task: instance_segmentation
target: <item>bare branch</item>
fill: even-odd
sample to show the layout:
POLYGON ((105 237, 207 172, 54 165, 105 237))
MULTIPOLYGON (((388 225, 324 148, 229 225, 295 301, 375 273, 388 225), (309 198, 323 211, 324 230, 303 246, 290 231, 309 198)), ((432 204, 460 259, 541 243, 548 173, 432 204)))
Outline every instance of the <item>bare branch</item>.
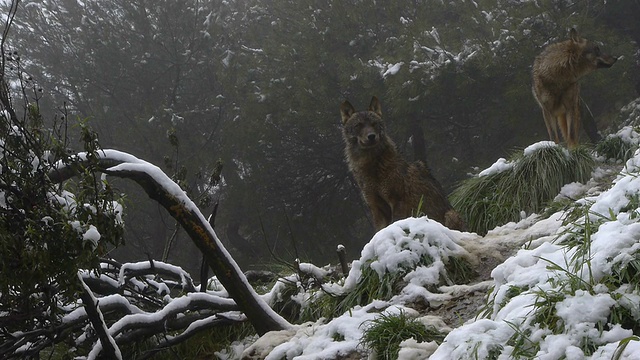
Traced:
POLYGON ((98 300, 93 295, 91 291, 83 281, 81 276, 79 273, 78 278, 81 283, 83 290, 80 295, 84 305, 84 308, 96 334, 97 334, 103 349, 103 355, 110 359, 116 359, 121 360, 122 358, 121 352, 113 338, 108 333, 104 319, 98 307, 98 300))
MULTIPOLYGON (((238 266, 224 247, 210 225, 200 211, 179 186, 157 167, 131 155, 114 150, 102 150, 98 152, 99 159, 92 159, 92 163, 105 173, 122 178, 128 178, 139 184, 149 196, 160 204, 178 221, 201 251, 209 265, 227 291, 247 317, 259 334, 274 330, 280 330, 290 328, 290 324, 266 304, 250 285, 238 266)), ((77 158, 77 162, 73 165, 62 164, 54 171, 49 174, 50 179, 60 182, 75 176, 86 162, 86 154, 80 154, 77 158)))

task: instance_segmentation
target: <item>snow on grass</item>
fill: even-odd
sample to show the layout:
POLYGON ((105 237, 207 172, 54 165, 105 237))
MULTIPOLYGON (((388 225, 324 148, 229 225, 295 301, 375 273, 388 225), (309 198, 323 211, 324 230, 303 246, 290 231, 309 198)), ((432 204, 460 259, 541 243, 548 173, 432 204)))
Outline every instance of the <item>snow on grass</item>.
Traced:
MULTIPOLYGON (((405 307, 404 303, 414 300, 420 300, 437 303, 450 299, 450 295, 426 290, 427 285, 434 289, 447 277, 445 266, 453 257, 469 258, 470 254, 458 243, 479 239, 477 235, 450 230, 435 221, 422 217, 401 220, 378 232, 368 244, 363 248, 360 259, 353 262, 351 270, 346 279, 341 283, 325 284, 324 291, 331 293, 335 296, 342 295, 354 290, 361 279, 365 267, 369 268, 381 278, 389 273, 405 272, 404 279, 405 285, 400 293, 387 301, 375 300, 364 306, 356 306, 326 323, 324 319, 297 328, 296 332, 278 332, 272 341, 264 340, 253 345, 245 354, 269 354, 266 359, 294 358, 299 359, 329 359, 347 355, 363 348, 359 344, 366 327, 364 324, 382 315, 396 314, 402 311, 416 317, 418 314, 415 310, 405 307), (275 346, 272 350, 265 352, 264 346, 275 346), (291 338, 283 340, 283 335, 291 338), (282 342, 276 346, 273 342, 282 342)), ((412 351, 407 350, 406 354, 424 354, 425 348, 432 348, 434 344, 417 346, 407 341, 406 346, 412 346, 412 351)), ((277 297, 284 285, 281 281, 266 297, 270 303, 277 297)), ((303 298, 298 293, 299 302, 304 305, 305 299, 309 299, 313 296, 308 294, 303 298)), ((450 287, 449 291, 461 291, 456 287, 450 287)))
POLYGON ((452 256, 464 256, 468 255, 467 251, 457 243, 465 239, 476 238, 476 235, 449 230, 438 222, 424 218, 410 218, 398 221, 379 231, 362 250, 360 259, 353 262, 352 267, 342 287, 334 285, 327 286, 326 290, 341 293, 354 288, 362 273, 362 267, 365 263, 381 277, 387 272, 396 272, 400 269, 413 269, 407 275, 407 280, 411 280, 415 271, 426 271, 417 265, 424 256, 429 256, 433 260, 436 273, 431 274, 430 279, 426 279, 420 282, 437 283, 437 275, 443 271, 443 262, 452 256))
MULTIPOLYGON (((530 156, 541 149, 548 148, 554 148, 559 146, 554 142, 552 141, 541 141, 531 145, 526 148, 525 148, 523 152, 524 156, 530 156)), ((563 147, 564 153, 565 153, 568 158, 569 156, 569 152, 565 149, 563 147)))
MULTIPOLYGON (((600 193, 587 189, 595 180, 585 185, 576 183, 565 186, 561 192, 566 198, 585 197, 576 201, 572 210, 585 213, 567 223, 567 213, 561 211, 543 219, 535 214, 489 231, 485 237, 451 230, 425 217, 400 220, 377 233, 363 249, 346 278, 336 283, 323 284, 322 291, 301 291, 292 298, 303 307, 327 292, 335 296, 344 296, 356 290, 365 272, 382 278, 390 274, 400 274, 401 285, 389 298, 373 300, 368 304, 354 306, 330 318, 307 323, 234 344, 233 350, 218 353, 219 358, 237 358, 239 354, 268 359, 332 359, 368 353, 361 340, 370 322, 382 316, 404 313, 416 318, 421 315, 409 306, 415 303, 427 304, 432 310, 471 292, 489 292, 489 304, 479 316, 454 329, 434 315, 428 323, 438 331, 448 334, 440 345, 433 341, 423 343, 410 339, 401 342, 400 359, 497 359, 520 358, 559 359, 591 359, 610 358, 621 351, 619 344, 627 344, 620 359, 632 359, 634 354, 640 352, 640 342, 632 341, 634 334, 628 324, 640 323, 640 285, 627 282, 636 274, 628 270, 640 261, 640 151, 626 164, 609 189, 600 193), (501 259, 491 272, 491 280, 468 284, 451 282, 448 265, 455 259, 463 259, 481 269, 486 258, 501 259)), ((134 323, 154 324, 197 303, 232 305, 232 301, 207 293, 192 293, 178 298, 166 298, 168 305, 157 313, 147 313, 131 305, 121 296, 101 297, 100 308, 118 304, 130 308, 130 313, 109 327, 109 334, 116 339, 134 323)), ((281 301, 287 285, 298 281, 295 274, 276 284, 262 299, 271 305, 281 301)), ((114 171, 135 168, 159 177, 155 169, 137 159, 123 158, 129 163, 110 169, 114 171)), ((326 270, 302 262, 300 269, 319 278, 326 276, 326 270)), ((176 197, 195 209, 178 187, 160 178, 176 197)), ((82 307, 66 315, 63 321, 74 322, 87 315, 82 307)), ((120 279, 127 271, 150 266, 148 261, 121 267, 120 279)), ((182 274, 182 270, 163 263, 154 263, 171 273, 182 274)), ((593 178, 609 176, 605 171, 596 170, 593 178)), ((555 146, 537 143, 536 147, 555 146)), ((117 152, 108 156, 120 157, 117 152)))
MULTIPOLYGON (((579 204, 588 207, 583 218, 558 230, 559 236, 532 249, 522 249, 493 270, 494 290, 490 297, 494 309, 488 318, 475 321, 453 330, 430 359, 464 359, 475 353, 478 358, 531 357, 542 359, 587 359, 612 358, 620 342, 633 336, 633 331, 616 322, 621 316, 631 317, 623 321, 636 323, 640 320, 637 301, 639 297, 637 287, 627 285, 619 274, 633 261, 640 259, 640 226, 638 213, 640 184, 639 175, 640 154, 636 153, 635 157, 629 160, 612 187, 600 195, 580 200, 579 204), (529 341, 526 356, 521 353, 523 346, 518 340, 529 341), (566 245, 577 238, 577 244, 566 245)), ((630 340, 621 358, 631 358, 640 351, 640 342, 630 340)))
POLYGON ((482 171, 477 175, 481 177, 499 173, 512 169, 515 163, 507 161, 505 158, 500 158, 493 164, 488 168, 482 171))
MULTIPOLYGON (((376 300, 367 305, 357 306, 327 322, 323 320, 298 327, 272 348, 266 359, 333 359, 358 352, 367 353, 360 343, 366 323, 385 311, 412 310, 405 307, 419 298, 433 304, 455 298, 462 292, 489 290, 488 306, 481 315, 452 330, 443 323, 436 328, 448 333, 442 344, 404 341, 400 351, 401 359, 425 358, 432 359, 505 359, 512 358, 567 359, 635 359, 640 352, 640 343, 633 330, 640 322, 640 290, 634 266, 640 266, 640 150, 626 164, 609 189, 595 189, 595 183, 608 175, 607 170, 595 169, 592 180, 585 185, 576 183, 565 186, 562 191, 564 198, 574 200, 582 195, 567 212, 563 210, 543 219, 535 214, 492 230, 484 237, 450 230, 426 218, 401 220, 378 232, 364 248, 359 259, 353 262, 351 271, 343 283, 324 284, 324 290, 337 295, 348 293, 356 288, 366 265, 380 276, 392 272, 404 271, 404 287, 388 301, 376 300), (506 253, 511 254, 492 270, 491 280, 472 284, 438 284, 447 271, 443 264, 451 257, 471 258, 481 262, 484 255, 499 258, 506 253), (421 262, 425 256, 433 260, 428 266, 421 262)), ((557 145, 538 143, 535 148, 557 145)))

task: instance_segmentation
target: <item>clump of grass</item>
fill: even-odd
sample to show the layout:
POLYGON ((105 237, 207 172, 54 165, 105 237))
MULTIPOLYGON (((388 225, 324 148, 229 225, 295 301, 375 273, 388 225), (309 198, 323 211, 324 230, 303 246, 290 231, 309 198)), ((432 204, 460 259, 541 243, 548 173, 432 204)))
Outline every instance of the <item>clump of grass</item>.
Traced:
MULTIPOLYGON (((543 290, 539 288, 530 291, 536 296, 534 304, 532 304, 531 323, 525 326, 508 323, 516 331, 507 343, 513 347, 511 355, 515 358, 530 358, 539 352, 539 344, 530 340, 533 328, 547 329, 550 333, 558 335, 568 331, 563 320, 557 313, 557 304, 581 291, 594 295, 598 293, 596 287, 604 285, 610 292, 610 297, 618 303, 610 308, 610 312, 606 320, 595 323, 594 327, 602 331, 610 329, 611 324, 618 324, 624 328, 632 330, 634 337, 640 335, 640 321, 635 314, 637 305, 632 301, 625 300, 625 292, 636 291, 640 286, 638 275, 640 271, 640 253, 634 252, 632 260, 624 264, 612 264, 611 273, 599 278, 593 276, 591 265, 592 236, 603 222, 615 220, 613 214, 609 217, 594 213, 590 209, 589 205, 574 208, 574 217, 581 214, 581 218, 572 220, 571 225, 560 238, 560 243, 567 248, 573 250, 563 266, 542 258, 548 264, 547 269, 557 274, 549 279, 550 289, 543 290)), ((586 356, 592 355, 598 348, 599 340, 586 335, 580 339, 579 346, 586 356)), ((619 346, 623 351, 626 343, 621 342, 619 346)))
POLYGON ((310 321, 314 322, 322 318, 330 319, 341 314, 341 308, 339 307, 340 303, 344 296, 338 296, 319 290, 314 290, 310 300, 306 305, 301 308, 298 322, 302 323, 310 321))
MULTIPOLYGON (((303 311, 301 318, 306 321, 311 321, 319 319, 321 317, 332 318, 340 315, 357 305, 365 305, 377 299, 382 300, 389 300, 401 290, 404 276, 412 269, 400 269, 395 272, 386 272, 381 276, 369 266, 373 260, 369 260, 362 265, 362 271, 361 276, 355 288, 351 291, 344 295, 337 296, 332 294, 326 293, 316 297, 303 311)), ((433 263, 433 259, 429 256, 425 254, 420 260, 417 266, 427 266, 433 263)))
POLYGON ((630 138, 637 135, 634 129, 630 127, 622 128, 619 133, 610 135, 605 138, 596 145, 595 150, 598 155, 604 157, 608 160, 625 161, 632 157, 635 151, 639 147, 630 138))
MULTIPOLYGON (((315 321, 321 318, 333 318, 342 314, 357 305, 365 305, 370 303, 374 300, 388 300, 399 293, 405 284, 404 278, 413 268, 402 269, 392 272, 386 272, 381 275, 369 266, 374 260, 369 260, 363 264, 360 278, 355 288, 351 291, 343 295, 336 295, 324 292, 315 294, 306 306, 301 309, 300 321, 315 321)), ((469 262, 462 258, 451 257, 446 260, 447 277, 439 280, 444 283, 465 283, 475 274, 469 262)), ((433 259, 425 253, 415 267, 433 265, 433 259)))
POLYGON ((477 274, 467 259, 460 257, 450 257, 445 263, 446 275, 447 279, 446 280, 448 284, 465 284, 470 282, 477 274))
MULTIPOLYGON (((534 359, 540 348, 539 343, 529 340, 532 334, 532 330, 528 328, 523 329, 517 324, 508 321, 506 322, 514 331, 514 333, 506 344, 513 347, 513 351, 510 356, 514 359, 518 359, 525 358, 534 359)), ((497 359, 502 349, 497 353, 494 359, 497 359)))
POLYGON ((470 230, 482 235, 486 234, 490 229, 508 222, 520 220, 522 210, 526 213, 540 212, 548 203, 554 199, 564 185, 573 182, 585 182, 589 179, 595 163, 588 149, 581 147, 570 151, 559 146, 540 147, 525 156, 523 152, 512 154, 510 162, 513 166, 509 169, 484 176, 476 176, 462 182, 450 197, 453 205, 463 216, 467 220, 470 230))
POLYGON ((303 315, 302 306, 292 298, 299 293, 300 289, 296 285, 296 283, 282 280, 284 284, 277 301, 273 305, 273 309, 290 322, 294 323, 300 321, 303 315))
POLYGON ((375 351, 378 359, 397 359, 400 348, 400 343, 405 340, 412 338, 419 342, 424 342, 435 341, 439 344, 443 341, 444 335, 432 327, 428 328, 414 318, 409 317, 402 310, 399 313, 390 315, 382 314, 374 320, 367 321, 362 325, 367 327, 361 340, 361 344, 367 348, 375 351))

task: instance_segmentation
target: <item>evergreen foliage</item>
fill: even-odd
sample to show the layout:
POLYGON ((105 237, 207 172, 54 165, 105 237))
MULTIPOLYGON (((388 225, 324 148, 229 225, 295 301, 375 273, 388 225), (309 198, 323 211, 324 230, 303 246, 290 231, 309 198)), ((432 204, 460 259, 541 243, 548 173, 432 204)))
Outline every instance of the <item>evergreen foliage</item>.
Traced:
MULTIPOLYGON (((8 96, 2 96, 0 116, 0 210, 0 256, 3 260, 0 264, 0 307, 3 328, 14 331, 56 323, 60 314, 59 301, 66 303, 76 299, 81 288, 77 276, 78 268, 97 269, 99 257, 123 241, 122 207, 119 197, 105 180, 90 165, 80 170, 83 175, 78 181, 61 186, 49 177, 59 166, 76 164, 78 159, 68 154, 67 119, 58 117, 52 123, 44 119, 39 110, 38 103, 27 101, 25 86, 21 95, 27 104, 23 115, 19 116, 10 105, 8 96)), ((81 126, 87 159, 95 159, 99 147, 96 134, 87 127, 81 126)))

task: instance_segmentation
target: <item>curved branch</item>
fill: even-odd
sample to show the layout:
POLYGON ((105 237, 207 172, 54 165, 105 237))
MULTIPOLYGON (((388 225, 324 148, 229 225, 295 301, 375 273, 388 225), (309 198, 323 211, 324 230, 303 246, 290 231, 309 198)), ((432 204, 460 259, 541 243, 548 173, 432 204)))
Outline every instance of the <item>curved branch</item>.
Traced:
MULTIPOLYGON (((245 276, 240 270, 237 264, 224 247, 219 239, 196 205, 190 200, 183 190, 160 169, 156 166, 133 156, 116 150, 102 150, 97 153, 99 159, 92 159, 92 165, 96 165, 100 171, 113 176, 131 179, 140 185, 150 198, 158 202, 181 224, 192 240, 202 252, 207 262, 221 283, 252 324, 257 333, 261 335, 269 331, 287 329, 292 326, 270 307, 266 303, 249 284, 245 276)), ((86 154, 79 154, 74 165, 61 164, 53 171, 48 174, 51 180, 61 182, 80 174, 82 165, 88 162, 86 154)))

